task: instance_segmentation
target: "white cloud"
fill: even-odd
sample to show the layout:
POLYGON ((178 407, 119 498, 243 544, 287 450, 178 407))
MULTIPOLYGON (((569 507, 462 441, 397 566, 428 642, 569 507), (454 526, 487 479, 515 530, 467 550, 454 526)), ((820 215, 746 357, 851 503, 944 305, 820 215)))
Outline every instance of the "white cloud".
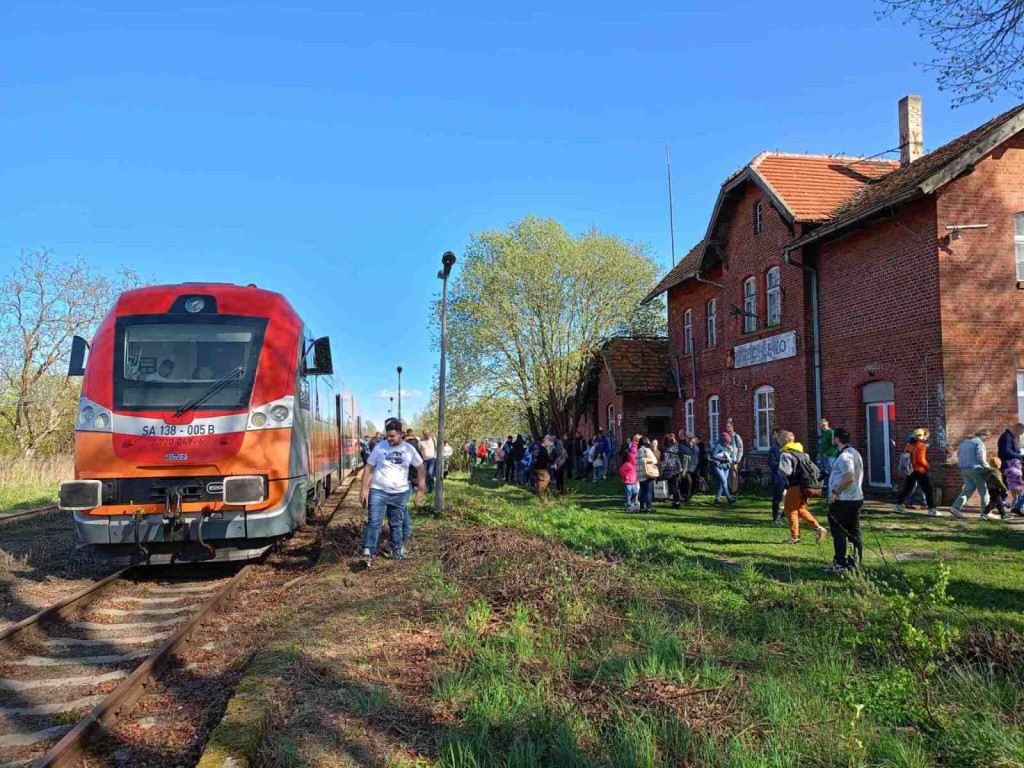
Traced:
MULTIPOLYGON (((419 398, 423 396, 423 392, 415 389, 409 390, 402 390, 401 395, 403 399, 414 398, 419 398)), ((397 390, 380 390, 377 394, 377 399, 387 399, 393 397, 397 397, 397 390)))

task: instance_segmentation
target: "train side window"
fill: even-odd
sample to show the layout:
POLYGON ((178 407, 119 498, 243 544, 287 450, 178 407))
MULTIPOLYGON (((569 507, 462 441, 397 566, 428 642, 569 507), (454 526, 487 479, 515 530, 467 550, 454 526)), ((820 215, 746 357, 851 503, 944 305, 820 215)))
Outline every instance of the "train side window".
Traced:
POLYGON ((300 381, 299 394, 300 408, 304 410, 309 410, 310 406, 310 383, 308 377, 304 376, 301 376, 300 381))

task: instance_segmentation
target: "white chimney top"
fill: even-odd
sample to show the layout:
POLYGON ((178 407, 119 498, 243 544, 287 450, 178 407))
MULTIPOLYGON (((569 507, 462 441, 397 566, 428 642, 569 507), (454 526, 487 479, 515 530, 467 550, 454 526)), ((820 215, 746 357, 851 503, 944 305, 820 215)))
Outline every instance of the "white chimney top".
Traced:
POLYGON ((900 165, 906 165, 918 159, 924 154, 923 138, 922 101, 921 96, 909 95, 898 101, 900 165))

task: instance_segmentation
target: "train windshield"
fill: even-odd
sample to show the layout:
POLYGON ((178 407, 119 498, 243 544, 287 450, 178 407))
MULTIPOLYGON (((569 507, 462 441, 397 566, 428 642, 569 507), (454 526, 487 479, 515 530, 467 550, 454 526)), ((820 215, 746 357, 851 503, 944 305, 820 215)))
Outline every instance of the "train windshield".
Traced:
POLYGON ((266 324, 266 319, 223 315, 172 319, 162 315, 121 318, 118 322, 115 364, 115 408, 130 410, 176 409, 210 389, 211 385, 240 368, 241 373, 218 389, 199 406, 196 410, 230 410, 248 407, 266 324))

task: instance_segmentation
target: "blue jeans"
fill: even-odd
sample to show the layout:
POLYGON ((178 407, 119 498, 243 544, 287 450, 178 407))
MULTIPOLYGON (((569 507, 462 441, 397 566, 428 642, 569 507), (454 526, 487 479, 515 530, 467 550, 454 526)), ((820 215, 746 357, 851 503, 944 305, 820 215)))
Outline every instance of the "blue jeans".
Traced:
POLYGON ((429 493, 433 492, 435 476, 436 459, 425 459, 423 468, 426 473, 426 484, 427 492, 429 493))
POLYGON ((625 484, 626 503, 627 509, 631 509, 637 505, 638 501, 640 487, 638 483, 634 483, 632 484, 625 484))
POLYGON ((594 481, 605 480, 607 464, 600 466, 601 467, 594 465, 594 481))
POLYGON ((818 465, 824 478, 827 479, 831 471, 832 466, 835 460, 833 457, 824 456, 820 456, 818 460, 818 465))
POLYGON ((574 476, 578 479, 585 479, 587 462, 584 456, 577 456, 575 459, 575 471, 574 476))
POLYGON ((778 470, 772 474, 772 506, 773 520, 777 520, 781 518, 780 508, 784 495, 786 486, 785 481, 785 476, 778 470))
POLYGON ((649 511, 653 510, 654 490, 654 479, 640 481, 639 503, 641 510, 649 511))
POLYGON ((383 521, 386 515, 389 523, 391 545, 394 552, 400 552, 403 548, 403 533, 409 519, 409 532, 411 536, 411 520, 408 516, 407 503, 410 494, 410 490, 399 493, 388 493, 379 489, 370 489, 368 503, 368 521, 363 544, 364 549, 368 549, 373 555, 376 551, 383 521))
POLYGON ((517 461, 515 464, 516 468, 516 483, 520 485, 526 483, 528 471, 521 462, 517 461))
POLYGON ((724 494, 727 500, 732 501, 734 497, 730 494, 728 483, 729 483, 730 465, 718 462, 713 463, 714 472, 718 479, 718 486, 715 497, 716 502, 724 494))

